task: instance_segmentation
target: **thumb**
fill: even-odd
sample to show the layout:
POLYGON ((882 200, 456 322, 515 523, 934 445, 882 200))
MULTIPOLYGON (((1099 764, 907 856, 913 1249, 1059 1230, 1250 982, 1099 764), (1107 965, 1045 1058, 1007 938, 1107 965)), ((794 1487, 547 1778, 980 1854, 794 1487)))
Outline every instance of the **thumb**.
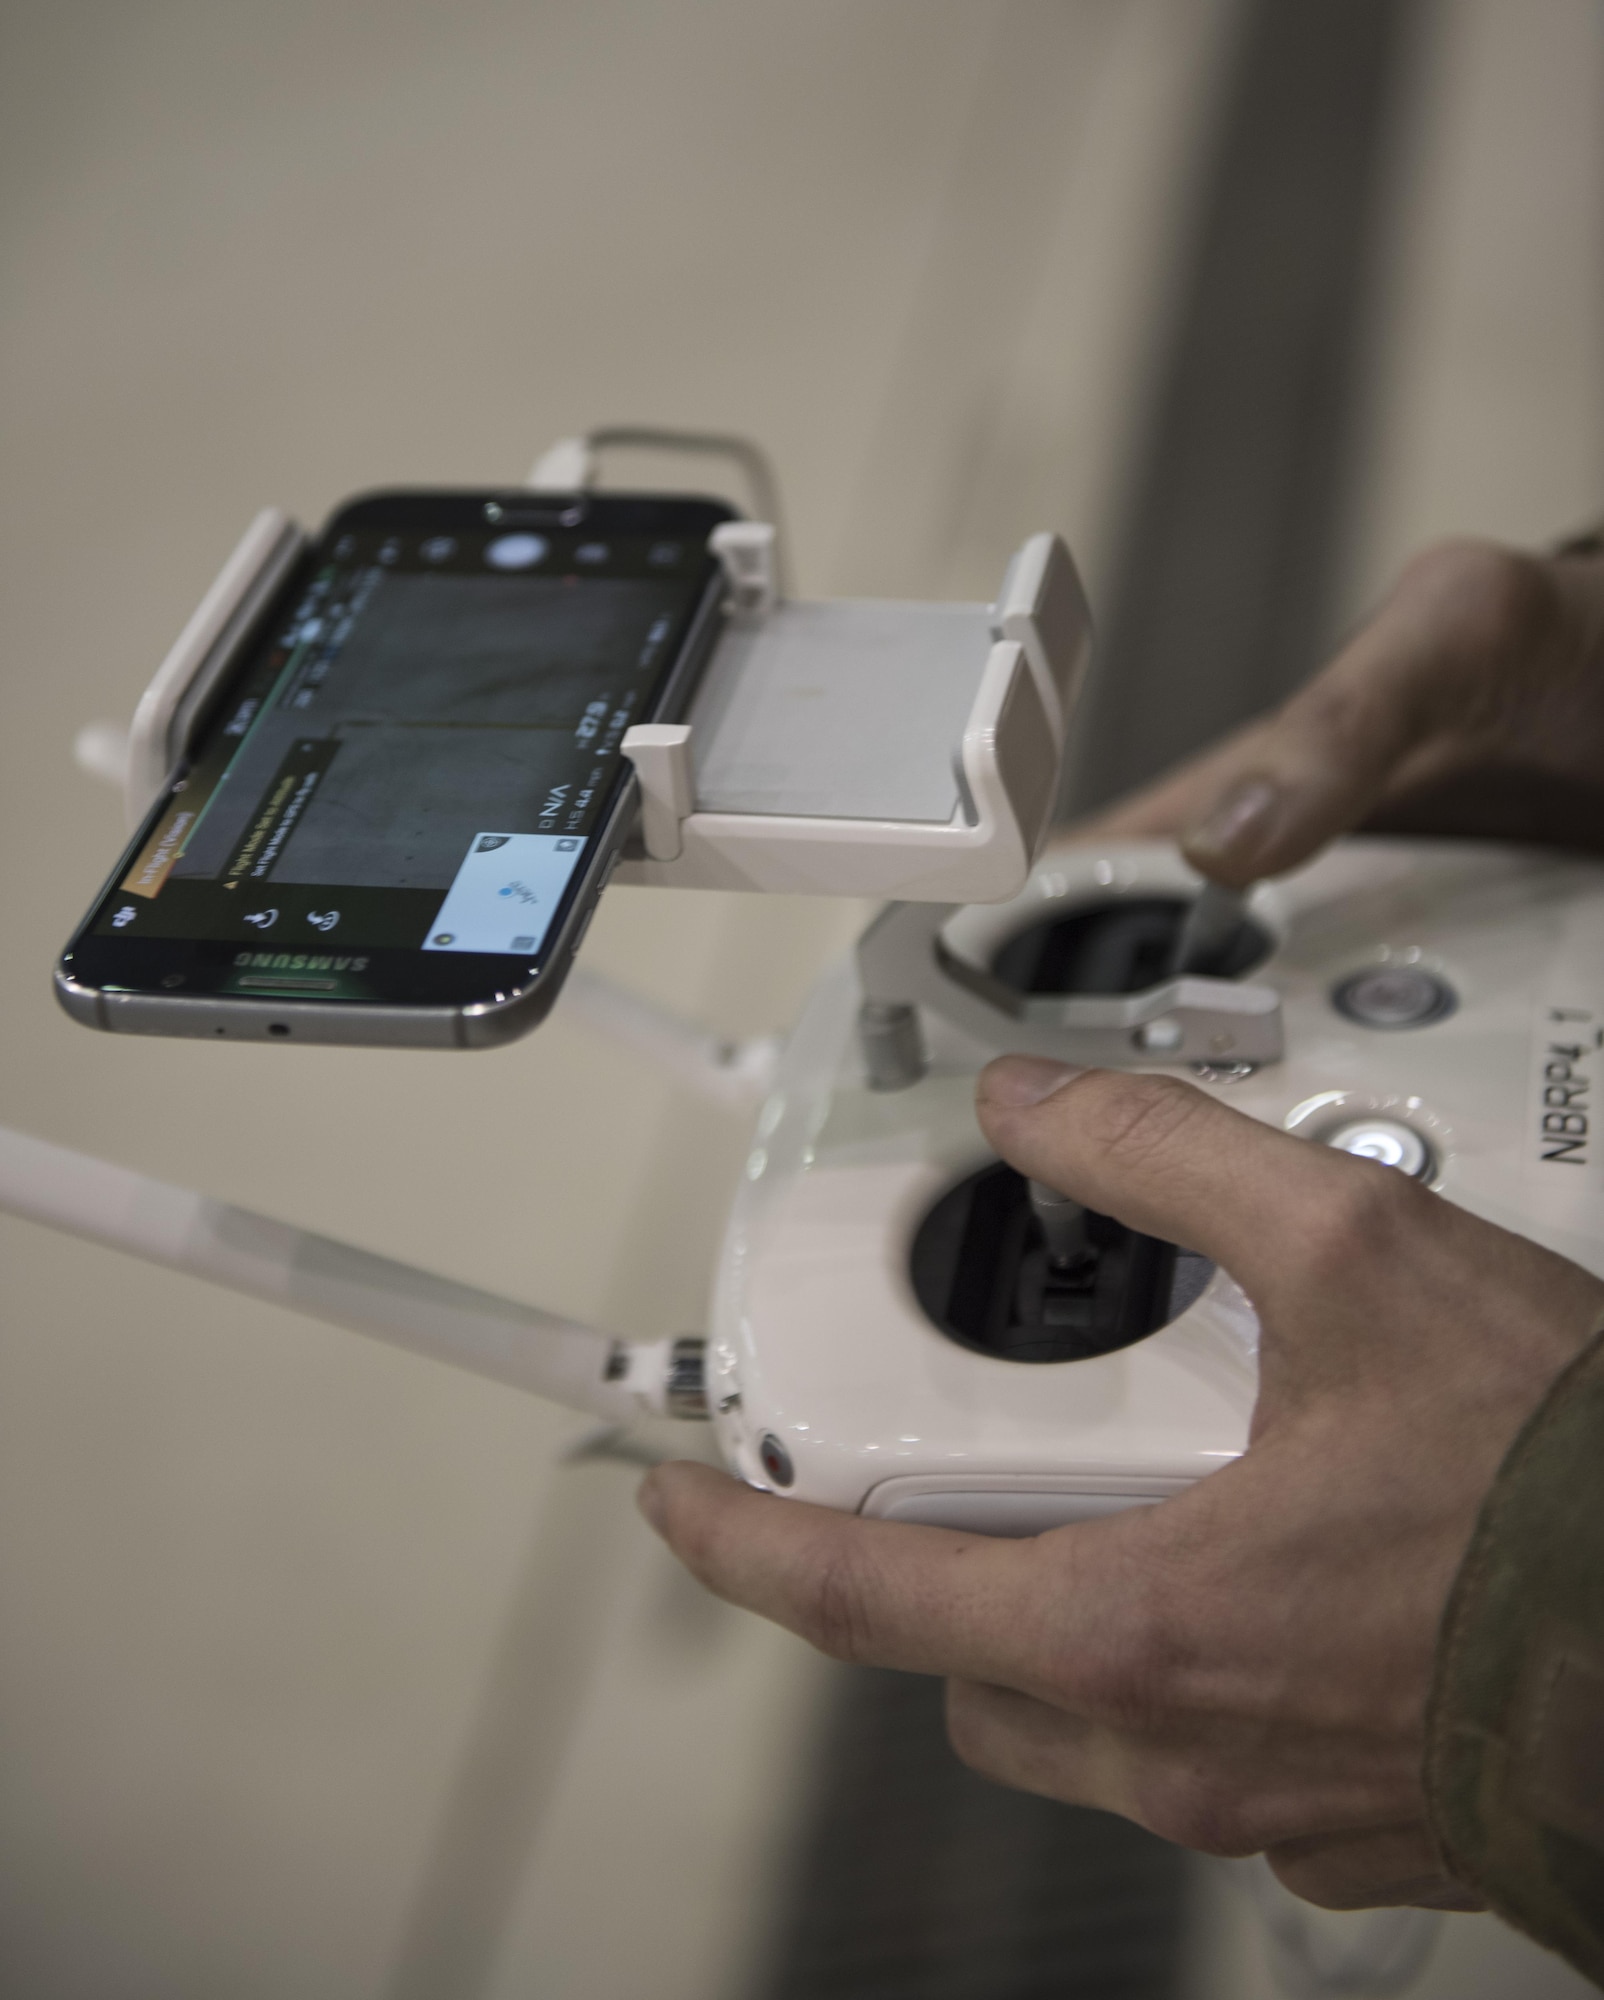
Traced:
POLYGON ((1174 1077, 1145 1073, 1070 1070, 1036 1058, 1006 1057, 990 1063, 979 1079, 976 1112, 987 1139, 1011 1166, 1142 1232, 1175 1242, 1223 1264, 1265 1314, 1304 1285, 1314 1247, 1332 1237, 1375 1192, 1375 1176, 1388 1176, 1391 1199, 1429 1198, 1390 1169, 1340 1154, 1252 1119, 1174 1077))
POLYGON ((1335 1388, 1434 1398, 1448 1378, 1479 1402, 1500 1456, 1531 1401, 1600 1325, 1604 1286, 1591 1272, 1434 1194, 1396 1169, 1270 1127, 1167 1075, 1069 1070, 1036 1058, 1008 1057, 991 1063, 980 1078, 976 1109, 988 1139, 1011 1165, 1136 1229, 1201 1252, 1228 1271, 1247 1293, 1259 1317, 1261 1376, 1255 1437, 1293 1400, 1335 1388))

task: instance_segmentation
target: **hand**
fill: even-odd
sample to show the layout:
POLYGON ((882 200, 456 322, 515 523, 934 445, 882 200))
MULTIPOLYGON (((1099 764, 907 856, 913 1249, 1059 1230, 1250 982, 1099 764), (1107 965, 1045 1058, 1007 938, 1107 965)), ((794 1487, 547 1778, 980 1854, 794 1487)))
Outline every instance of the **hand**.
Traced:
POLYGON ((1246 1454, 1174 1500, 1016 1541, 855 1518, 752 1491, 703 1466, 660 1467, 641 1489, 646 1515, 711 1590, 780 1622, 839 1658, 949 1677, 948 1730, 963 1760, 1011 1786, 1121 1813, 1174 1842, 1222 1855, 1264 1851, 1289 1888, 1331 1908, 1407 1902, 1476 1907, 1442 1872, 1422 1796, 1423 1718, 1440 1615, 1483 1497, 1520 1425, 1586 1338, 1604 1300, 1604 1284, 1565 1260, 1454 1207, 1393 1170, 1263 1126, 1174 1078, 1066 1070, 1017 1056, 991 1064, 980 1081, 979 1112, 989 1140, 1015 1167, 1139 1228, 1199 1250, 1228 1268, 1254 1300, 1262 1322, 1261 1388, 1246 1454))
POLYGON ((1368 822, 1373 830, 1470 834, 1596 848, 1604 843, 1604 558, 1572 556, 1546 560, 1485 544, 1455 542, 1428 552, 1411 563, 1376 615, 1329 665, 1283 706, 1087 825, 1100 838, 1177 837, 1189 861, 1207 876, 1235 888, 1298 866, 1336 835, 1368 822))

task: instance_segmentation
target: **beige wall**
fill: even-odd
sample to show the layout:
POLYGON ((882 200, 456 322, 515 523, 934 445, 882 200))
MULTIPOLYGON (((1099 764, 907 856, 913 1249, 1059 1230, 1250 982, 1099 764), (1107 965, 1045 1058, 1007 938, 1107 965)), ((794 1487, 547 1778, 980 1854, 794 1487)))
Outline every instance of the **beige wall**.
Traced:
POLYGON ((1396 143, 1384 286, 1371 332, 1374 374, 1368 426, 1369 473, 1355 542, 1349 598, 1354 613, 1374 598, 1411 550, 1440 535, 1474 533, 1536 545, 1604 516, 1604 35, 1604 11, 1595 0, 1432 0, 1424 8, 1417 74, 1396 143))

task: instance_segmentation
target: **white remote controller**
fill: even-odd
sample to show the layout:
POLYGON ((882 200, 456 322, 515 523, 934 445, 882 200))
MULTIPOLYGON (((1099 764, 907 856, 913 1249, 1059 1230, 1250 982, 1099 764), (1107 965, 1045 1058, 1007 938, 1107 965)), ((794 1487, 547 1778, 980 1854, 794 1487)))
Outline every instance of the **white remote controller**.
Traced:
MULTIPOLYGON (((1174 1494, 1243 1451, 1256 1392, 1256 1319, 1230 1274, 1092 1218, 1106 1239, 1081 1258, 1062 1225, 1052 1245, 1024 1181, 989 1156, 972 1111, 975 1075, 996 1048, 927 1016, 928 1069, 907 1089, 871 1090, 859 1045, 857 971, 844 965, 823 979, 792 1036, 759 1125, 720 1261, 708 1358, 708 1397, 726 1461, 751 1483, 871 1516, 1017 1535, 1174 1494)), ((1254 891, 1232 969, 1279 994, 1286 1053, 1279 1062, 1190 1064, 1181 1070, 1250 1116, 1411 1172, 1452 1200, 1604 1274, 1604 1159, 1590 1120, 1591 1083, 1604 1061, 1604 866, 1529 848, 1352 838, 1293 876, 1254 891)), ((1169 846, 1058 846, 1010 903, 961 909, 947 923, 942 946, 962 963, 1043 992, 1159 977, 1197 883, 1169 846)))

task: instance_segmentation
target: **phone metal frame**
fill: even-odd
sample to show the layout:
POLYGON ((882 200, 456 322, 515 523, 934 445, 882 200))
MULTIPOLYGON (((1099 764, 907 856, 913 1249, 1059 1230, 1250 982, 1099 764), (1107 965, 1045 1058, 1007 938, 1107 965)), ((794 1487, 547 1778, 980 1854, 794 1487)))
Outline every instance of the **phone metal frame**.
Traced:
MULTIPOLYGON (((57 1000, 82 1025, 113 1032, 199 1038, 367 1046, 475 1049, 501 1046, 535 1029, 550 1011, 640 810, 639 778, 630 771, 589 843, 591 851, 564 918, 544 949, 544 962, 533 984, 513 998, 458 1006, 400 1005, 281 996, 274 998, 115 992, 83 984, 58 966, 53 977, 57 1000)), ((132 834, 167 790, 174 769, 187 754, 213 695, 257 634, 262 617, 312 538, 282 511, 269 507, 256 516, 156 673, 135 710, 128 743, 125 813, 132 834)), ((727 608, 721 590, 709 587, 703 596, 662 692, 657 713, 667 722, 681 714, 711 651, 727 608)), ((121 859, 90 907, 104 899, 122 866, 121 859)))

